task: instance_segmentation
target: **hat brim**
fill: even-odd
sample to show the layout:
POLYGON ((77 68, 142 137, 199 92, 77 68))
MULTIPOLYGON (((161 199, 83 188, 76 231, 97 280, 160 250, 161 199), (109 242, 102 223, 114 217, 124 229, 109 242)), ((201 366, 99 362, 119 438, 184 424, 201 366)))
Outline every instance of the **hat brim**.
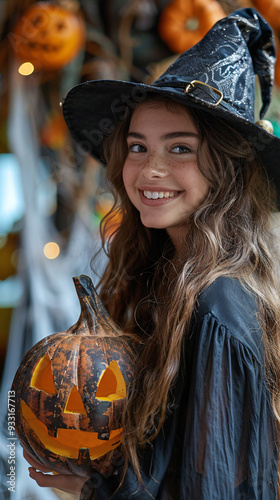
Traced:
POLYGON ((271 181, 275 183, 279 199, 280 197, 280 170, 279 166, 280 146, 280 139, 276 136, 241 116, 227 103, 223 101, 217 106, 204 100, 197 98, 190 94, 186 94, 183 89, 168 87, 159 87, 132 82, 108 80, 95 80, 80 84, 70 90, 63 103, 63 111, 66 122, 71 133, 77 144, 78 151, 87 153, 103 162, 102 149, 103 141, 125 117, 127 107, 134 109, 149 95, 156 94, 173 99, 177 102, 192 108, 203 110, 223 119, 244 136, 252 146, 254 151, 259 155, 271 181))

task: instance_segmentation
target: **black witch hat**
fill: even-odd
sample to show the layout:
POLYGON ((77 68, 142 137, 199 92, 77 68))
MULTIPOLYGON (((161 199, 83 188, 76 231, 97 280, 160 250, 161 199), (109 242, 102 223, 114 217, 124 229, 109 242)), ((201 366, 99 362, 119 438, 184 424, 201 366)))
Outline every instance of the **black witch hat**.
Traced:
POLYGON ((203 110, 222 118, 239 131, 250 143, 256 153, 260 156, 269 176, 273 180, 280 192, 280 169, 278 165, 280 153, 280 139, 261 126, 264 115, 270 103, 274 77, 275 51, 272 30, 269 25, 256 10, 249 8, 238 10, 216 23, 200 42, 184 53, 167 69, 163 75, 150 85, 132 82, 108 80, 98 80, 86 82, 76 86, 68 94, 63 104, 64 117, 69 128, 79 147, 102 161, 102 145, 104 138, 110 134, 118 123, 124 119, 127 107, 133 109, 149 95, 158 94, 171 98, 186 106, 203 110), (260 122, 255 123, 255 74, 259 78, 262 102, 260 113, 260 122))

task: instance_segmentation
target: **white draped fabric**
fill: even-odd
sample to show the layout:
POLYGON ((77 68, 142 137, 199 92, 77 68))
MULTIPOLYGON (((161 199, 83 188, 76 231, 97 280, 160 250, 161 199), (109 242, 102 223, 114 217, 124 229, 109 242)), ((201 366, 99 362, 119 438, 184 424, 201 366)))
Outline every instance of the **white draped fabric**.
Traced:
MULTIPOLYGON (((99 245, 99 238, 92 228, 89 219, 90 215, 84 208, 76 213, 66 249, 62 250, 58 258, 50 260, 44 257, 43 248, 48 241, 59 241, 60 236, 50 218, 40 212, 38 190, 43 180, 43 170, 40 166, 40 156, 35 119, 40 111, 40 87, 31 84, 15 70, 11 78, 9 122, 8 134, 11 152, 15 154, 20 165, 25 205, 26 209, 21 237, 22 241, 20 255, 19 274, 23 284, 24 294, 20 305, 14 310, 0 396, 0 423, 1 427, 0 448, 0 472, 1 476, 0 493, 0 500, 9 498, 7 470, 8 451, 7 442, 7 402, 8 394, 14 375, 23 356, 28 349, 44 337, 53 333, 67 329, 78 320, 80 308, 71 277, 82 274, 88 274, 95 284, 96 278, 90 267, 90 260, 99 245)), ((28 465, 22 457, 22 451, 19 445, 16 451, 16 489, 11 495, 12 500, 58 500, 53 490, 38 487, 29 477, 27 469, 28 465)), ((100 270, 104 263, 104 257, 100 256, 100 270)))

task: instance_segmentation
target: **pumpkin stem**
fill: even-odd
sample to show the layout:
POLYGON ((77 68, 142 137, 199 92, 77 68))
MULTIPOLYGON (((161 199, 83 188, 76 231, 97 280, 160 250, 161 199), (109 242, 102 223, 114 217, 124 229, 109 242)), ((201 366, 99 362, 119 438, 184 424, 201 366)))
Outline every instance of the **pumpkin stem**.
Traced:
POLYGON ((76 324, 69 328, 68 332, 79 335, 83 334, 87 335, 91 333, 98 336, 106 336, 108 331, 108 336, 118 336, 122 333, 116 324, 112 319, 101 301, 92 283, 91 279, 88 276, 82 275, 81 276, 73 278, 74 283, 81 307, 81 314, 76 324))

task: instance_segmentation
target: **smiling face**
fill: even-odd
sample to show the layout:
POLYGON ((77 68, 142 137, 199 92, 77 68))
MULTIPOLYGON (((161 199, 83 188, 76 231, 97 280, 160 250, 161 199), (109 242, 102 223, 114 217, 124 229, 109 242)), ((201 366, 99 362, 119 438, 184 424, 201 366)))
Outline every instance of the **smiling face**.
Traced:
POLYGON ((197 164, 197 151, 199 143, 199 137, 198 132, 190 116, 184 106, 174 104, 174 109, 168 110, 165 103, 152 103, 148 102, 139 105, 133 113, 127 138, 128 154, 123 167, 123 180, 129 199, 139 212, 143 225, 150 228, 166 229, 174 244, 176 243, 179 228, 185 227, 187 232, 187 216, 201 205, 207 194, 209 189, 207 181, 201 173, 197 164))

